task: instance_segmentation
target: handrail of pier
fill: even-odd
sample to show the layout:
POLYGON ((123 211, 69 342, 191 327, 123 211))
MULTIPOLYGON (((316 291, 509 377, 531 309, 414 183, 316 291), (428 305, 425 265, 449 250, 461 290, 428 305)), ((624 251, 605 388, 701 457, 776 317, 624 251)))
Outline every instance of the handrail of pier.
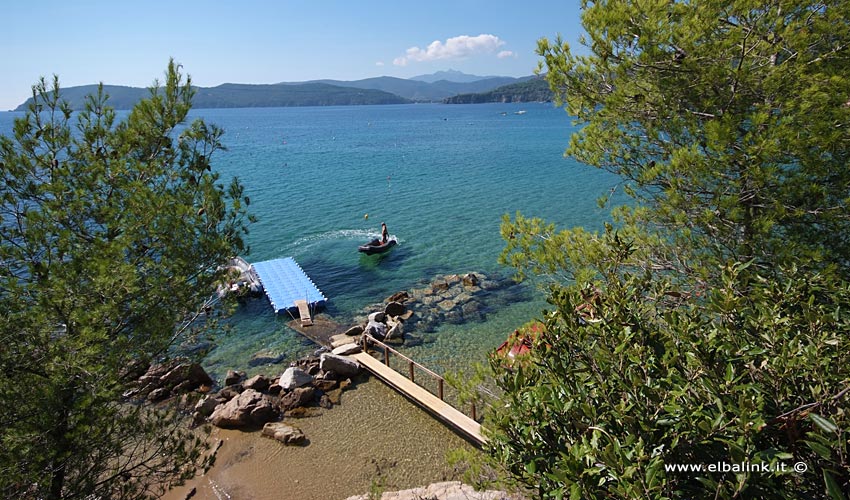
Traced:
MULTIPOLYGON (((415 383, 427 391, 427 389, 415 381, 414 368, 418 368, 437 381, 438 392, 436 395, 440 400, 445 402, 444 395, 445 378, 391 347, 383 342, 378 340, 369 334, 364 333, 361 338, 363 352, 368 353, 369 343, 383 348, 384 365, 391 368, 390 363, 390 354, 394 354, 408 363, 408 377, 411 382, 415 383)), ((470 404, 471 416, 472 420, 477 421, 477 410, 474 400, 470 404)))

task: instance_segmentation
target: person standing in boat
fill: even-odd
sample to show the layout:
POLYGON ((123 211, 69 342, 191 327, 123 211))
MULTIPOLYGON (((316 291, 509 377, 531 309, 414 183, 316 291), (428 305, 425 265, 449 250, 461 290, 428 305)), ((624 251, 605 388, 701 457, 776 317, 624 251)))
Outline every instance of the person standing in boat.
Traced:
POLYGON ((385 222, 381 222, 381 242, 382 244, 386 244, 389 238, 387 226, 385 222))

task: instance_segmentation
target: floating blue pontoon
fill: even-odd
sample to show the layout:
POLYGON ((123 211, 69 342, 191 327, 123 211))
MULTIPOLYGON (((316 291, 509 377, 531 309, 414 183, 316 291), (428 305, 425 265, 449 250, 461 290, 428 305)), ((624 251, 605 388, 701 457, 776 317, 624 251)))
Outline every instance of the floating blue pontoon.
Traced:
POLYGON ((312 307, 322 306, 326 302, 326 298, 292 257, 277 259, 254 263, 252 265, 259 278, 275 312, 293 309, 298 307, 297 301, 304 301, 312 307))

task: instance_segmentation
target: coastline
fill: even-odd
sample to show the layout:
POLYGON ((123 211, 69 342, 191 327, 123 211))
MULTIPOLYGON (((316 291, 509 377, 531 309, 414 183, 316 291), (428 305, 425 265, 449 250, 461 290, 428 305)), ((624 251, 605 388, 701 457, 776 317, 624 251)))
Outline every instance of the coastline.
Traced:
POLYGON ((458 479, 446 460, 446 453, 454 449, 475 450, 470 444, 439 422, 376 379, 370 377, 357 383, 344 394, 342 403, 316 417, 295 419, 287 418, 285 422, 302 428, 310 443, 305 446, 285 446, 256 432, 212 428, 211 443, 222 440, 215 464, 207 474, 197 476, 185 485, 168 492, 163 498, 167 500, 183 500, 195 489, 194 499, 315 500, 343 499, 373 491, 393 491, 423 486, 431 483, 458 479))

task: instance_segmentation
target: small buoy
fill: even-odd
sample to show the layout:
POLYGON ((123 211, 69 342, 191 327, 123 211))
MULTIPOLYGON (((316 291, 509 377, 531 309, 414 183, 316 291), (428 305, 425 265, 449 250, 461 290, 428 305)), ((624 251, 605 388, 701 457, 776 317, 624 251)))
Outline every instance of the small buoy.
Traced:
POLYGON ((367 212, 364 216, 364 220, 368 220, 369 216, 369 215, 367 212))

